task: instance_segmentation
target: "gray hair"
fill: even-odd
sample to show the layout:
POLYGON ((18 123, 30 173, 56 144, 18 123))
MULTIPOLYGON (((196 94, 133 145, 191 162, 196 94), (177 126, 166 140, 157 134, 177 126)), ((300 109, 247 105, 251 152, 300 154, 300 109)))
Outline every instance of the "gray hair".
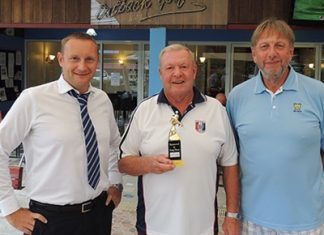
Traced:
POLYGON ((184 50, 188 52, 189 53, 193 63, 196 64, 193 52, 187 47, 181 44, 171 44, 162 49, 161 53, 160 51, 159 60, 160 61, 159 68, 161 65, 161 59, 164 54, 169 51, 177 51, 184 50))

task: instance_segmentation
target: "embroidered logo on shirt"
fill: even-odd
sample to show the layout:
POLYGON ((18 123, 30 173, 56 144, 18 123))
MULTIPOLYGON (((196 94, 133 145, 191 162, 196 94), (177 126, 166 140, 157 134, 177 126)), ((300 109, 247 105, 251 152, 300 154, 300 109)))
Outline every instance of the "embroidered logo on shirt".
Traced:
POLYGON ((204 133, 206 129, 206 123, 204 121, 196 120, 195 123, 195 130, 200 133, 204 133))
POLYGON ((294 110, 293 108, 293 112, 302 112, 301 107, 302 109, 302 104, 300 103, 294 103, 293 106, 294 110))

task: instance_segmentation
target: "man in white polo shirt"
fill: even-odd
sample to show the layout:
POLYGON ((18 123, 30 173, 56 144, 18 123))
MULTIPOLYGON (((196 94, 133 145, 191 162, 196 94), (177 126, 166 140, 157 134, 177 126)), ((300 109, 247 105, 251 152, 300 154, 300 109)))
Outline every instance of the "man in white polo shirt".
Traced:
POLYGON ((138 182, 138 194, 137 221, 136 226, 139 234, 162 235, 186 235, 190 234, 201 235, 214 234, 213 226, 215 221, 214 203, 216 191, 217 162, 224 167, 224 172, 228 215, 225 219, 223 227, 225 234, 238 235, 240 231, 239 210, 239 187, 236 145, 225 109, 216 99, 205 96, 194 87, 197 68, 192 52, 186 46, 174 44, 163 49, 160 55, 160 76, 164 87, 159 94, 149 98, 140 104, 134 112, 129 125, 125 132, 120 145, 121 155, 119 162, 119 168, 121 172, 139 177, 138 182))

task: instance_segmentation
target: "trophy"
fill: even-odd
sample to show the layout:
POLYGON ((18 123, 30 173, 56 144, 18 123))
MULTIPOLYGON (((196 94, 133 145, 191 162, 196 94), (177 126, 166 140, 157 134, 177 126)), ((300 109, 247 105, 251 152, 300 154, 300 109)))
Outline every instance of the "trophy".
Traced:
POLYGON ((170 122, 172 125, 169 134, 168 147, 169 159, 171 159, 176 166, 181 166, 184 164, 182 160, 181 159, 181 144, 180 137, 177 132, 176 127, 177 126, 182 126, 182 125, 179 120, 178 121, 179 116, 178 114, 174 114, 171 118, 170 122))

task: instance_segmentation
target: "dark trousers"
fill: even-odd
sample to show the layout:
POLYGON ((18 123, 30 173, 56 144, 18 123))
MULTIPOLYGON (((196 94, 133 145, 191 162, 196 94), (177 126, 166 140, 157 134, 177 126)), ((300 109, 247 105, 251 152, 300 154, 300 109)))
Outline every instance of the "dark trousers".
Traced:
POLYGON ((111 235, 112 213, 115 207, 112 200, 108 206, 104 205, 107 197, 107 193, 103 192, 96 200, 95 198, 91 211, 84 213, 79 212, 75 211, 54 211, 45 207, 41 206, 35 205, 35 203, 30 203, 30 210, 41 214, 47 218, 48 222, 49 223, 45 224, 36 219, 36 221, 32 235, 101 235, 111 235))

